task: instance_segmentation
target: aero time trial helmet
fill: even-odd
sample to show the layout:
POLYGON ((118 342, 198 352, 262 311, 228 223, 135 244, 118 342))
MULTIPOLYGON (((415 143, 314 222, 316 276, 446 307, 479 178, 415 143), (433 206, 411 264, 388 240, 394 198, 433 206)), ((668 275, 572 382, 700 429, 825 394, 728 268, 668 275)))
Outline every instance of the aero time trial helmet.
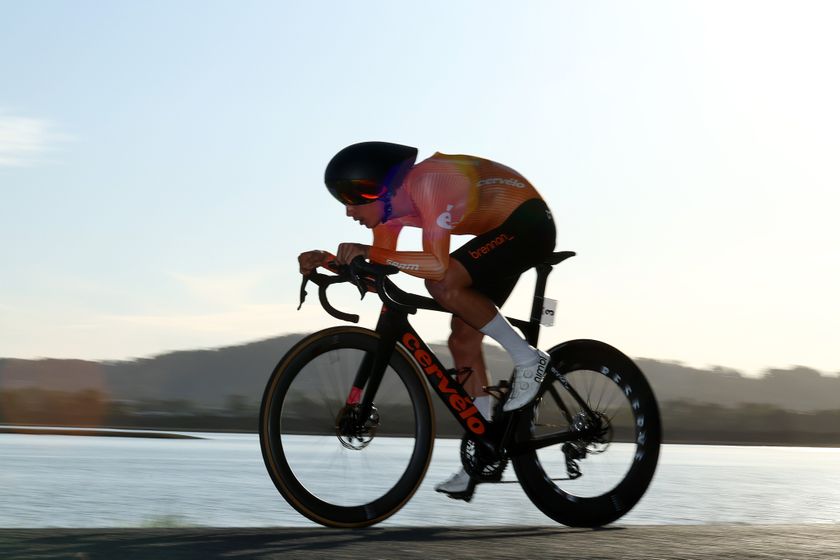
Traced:
POLYGON ((325 173, 325 183, 330 193, 338 200, 346 205, 356 205, 369 203, 384 198, 400 186, 406 174, 415 162, 418 150, 412 147, 386 142, 362 142, 347 147, 338 152, 327 165, 325 173))

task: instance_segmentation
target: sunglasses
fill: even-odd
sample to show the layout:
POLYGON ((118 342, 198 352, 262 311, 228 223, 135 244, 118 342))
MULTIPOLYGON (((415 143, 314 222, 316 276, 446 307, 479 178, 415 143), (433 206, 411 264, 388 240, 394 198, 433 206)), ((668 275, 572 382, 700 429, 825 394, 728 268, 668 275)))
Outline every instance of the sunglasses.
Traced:
POLYGON ((345 181, 336 181, 327 187, 332 196, 344 205, 357 205, 368 204, 381 198, 387 191, 386 187, 373 181, 363 180, 349 180, 345 181))

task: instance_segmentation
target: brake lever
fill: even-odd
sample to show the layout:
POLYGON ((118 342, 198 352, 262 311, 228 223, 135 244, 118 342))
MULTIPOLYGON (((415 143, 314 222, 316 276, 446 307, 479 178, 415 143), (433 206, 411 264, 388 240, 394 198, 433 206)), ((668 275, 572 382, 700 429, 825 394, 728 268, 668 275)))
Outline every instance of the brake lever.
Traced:
POLYGON ((369 273, 365 266, 369 263, 361 256, 356 256, 347 267, 350 274, 352 282, 356 286, 360 293, 361 299, 364 299, 369 290, 369 285, 366 278, 369 273))
POLYGON ((349 270, 350 272, 352 283, 356 286, 360 293, 361 299, 363 300, 368 292, 366 282, 365 284, 362 275, 355 269, 357 268, 351 266, 349 270))
POLYGON ((309 281, 309 275, 303 275, 301 284, 300 289, 300 302, 297 310, 300 310, 308 294, 306 290, 306 286, 309 281))

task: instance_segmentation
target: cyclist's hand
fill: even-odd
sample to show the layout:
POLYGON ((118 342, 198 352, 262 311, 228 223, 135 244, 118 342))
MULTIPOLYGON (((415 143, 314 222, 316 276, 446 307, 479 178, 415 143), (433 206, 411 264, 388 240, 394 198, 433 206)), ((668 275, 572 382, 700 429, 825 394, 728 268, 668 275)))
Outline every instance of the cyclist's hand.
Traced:
POLYGON ((354 243, 341 243, 338 248, 336 259, 337 264, 349 264, 355 257, 360 256, 367 259, 369 255, 370 247, 369 245, 354 243))
POLYGON ((301 253, 298 258, 300 271, 302 275, 308 275, 319 266, 323 266, 334 257, 328 252, 319 250, 314 250, 301 253))

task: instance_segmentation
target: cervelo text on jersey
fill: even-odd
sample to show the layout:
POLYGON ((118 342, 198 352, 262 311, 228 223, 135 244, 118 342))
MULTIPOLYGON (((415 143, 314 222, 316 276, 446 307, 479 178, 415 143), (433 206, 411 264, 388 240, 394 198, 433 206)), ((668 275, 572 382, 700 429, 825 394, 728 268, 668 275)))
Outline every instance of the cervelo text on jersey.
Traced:
POLYGON ((432 357, 422 344, 411 332, 403 334, 402 342, 406 348, 412 352, 414 357, 428 376, 438 377, 437 390, 443 395, 448 395, 448 405, 454 410, 459 412, 459 416, 464 419, 469 430, 479 436, 487 430, 480 414, 470 398, 465 395, 459 395, 456 389, 450 386, 448 377, 434 362, 432 357))
POLYGON ((500 246, 506 242, 514 239, 515 237, 506 233, 502 233, 491 241, 479 247, 475 250, 469 250, 470 256, 474 259, 478 259, 483 255, 490 253, 494 249, 500 246))
POLYGON ((526 188, 526 185, 520 181, 512 178, 505 179, 503 178, 488 178, 477 181, 479 187, 491 185, 502 185, 513 186, 522 189, 526 188))

